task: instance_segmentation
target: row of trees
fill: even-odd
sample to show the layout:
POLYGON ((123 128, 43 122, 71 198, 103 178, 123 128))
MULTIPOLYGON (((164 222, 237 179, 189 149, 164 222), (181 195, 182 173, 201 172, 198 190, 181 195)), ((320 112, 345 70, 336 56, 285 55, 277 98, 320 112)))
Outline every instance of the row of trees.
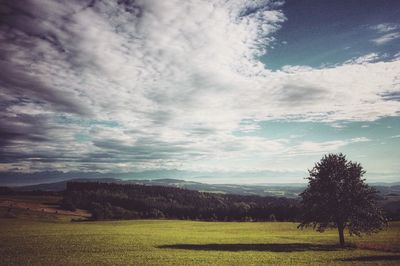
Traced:
POLYGON ((120 219, 153 218, 187 219, 194 220, 237 221, 265 221, 269 220, 288 221, 294 221, 298 218, 300 211, 298 201, 291 199, 271 197, 229 195, 201 192, 170 187, 117 184, 109 183, 69 182, 61 205, 67 209, 81 208, 89 210, 93 215, 93 219, 120 219))

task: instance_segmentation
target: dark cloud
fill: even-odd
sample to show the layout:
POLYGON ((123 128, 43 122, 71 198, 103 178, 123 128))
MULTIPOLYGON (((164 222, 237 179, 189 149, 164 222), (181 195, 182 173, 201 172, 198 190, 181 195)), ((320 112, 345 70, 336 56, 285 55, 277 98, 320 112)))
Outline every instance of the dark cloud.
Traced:
POLYGON ((41 115, 17 114, 14 116, 4 116, 4 113, 0 120, 0 146, 3 147, 13 141, 24 141, 22 140, 37 142, 45 141, 49 140, 46 133, 49 129, 50 125, 48 122, 48 117, 41 115))
POLYGON ((77 11, 67 5, 60 5, 55 2, 43 2, 41 6, 36 5, 32 2, 26 1, 2 1, 0 10, 1 14, 0 35, 1 40, 0 47, 0 85, 3 92, 12 95, 14 99, 25 99, 39 105, 44 105, 48 108, 57 112, 75 113, 81 115, 90 114, 90 110, 82 103, 76 95, 59 87, 52 74, 54 70, 61 67, 66 72, 74 66, 68 66, 68 57, 72 56, 67 54, 67 39, 71 37, 66 28, 68 17, 77 11))
POLYGON ((211 135, 216 133, 216 130, 214 128, 206 127, 202 127, 198 126, 200 127, 194 127, 189 130, 189 131, 191 135, 202 136, 206 136, 211 135))
POLYGON ((386 92, 379 95, 386 101, 400 101, 400 91, 395 91, 393 92, 386 92))
MULTIPOLYGON (((93 142, 94 146, 102 149, 103 153, 99 154, 94 154, 94 157, 97 161, 100 157, 106 161, 130 161, 134 160, 139 161, 143 161, 167 159, 175 159, 184 158, 189 150, 186 146, 187 142, 168 142, 158 141, 154 139, 146 138, 140 138, 133 144, 129 145, 121 141, 111 140, 99 140, 93 142)), ((88 156, 92 158, 92 155, 88 156)))
POLYGON ((38 105, 48 105, 52 109, 59 112, 74 113, 82 115, 89 114, 90 112, 84 105, 80 104, 78 99, 69 93, 64 91, 59 91, 48 85, 38 77, 30 75, 28 70, 24 69, 18 65, 8 62, 0 60, 0 67, 2 70, 0 73, 0 85, 2 89, 13 95, 17 99, 23 99, 34 103, 38 105))
POLYGON ((315 101, 318 101, 326 95, 326 91, 321 88, 303 85, 288 84, 283 87, 279 92, 278 99, 282 102, 286 104, 293 105, 300 105, 309 104, 315 101))

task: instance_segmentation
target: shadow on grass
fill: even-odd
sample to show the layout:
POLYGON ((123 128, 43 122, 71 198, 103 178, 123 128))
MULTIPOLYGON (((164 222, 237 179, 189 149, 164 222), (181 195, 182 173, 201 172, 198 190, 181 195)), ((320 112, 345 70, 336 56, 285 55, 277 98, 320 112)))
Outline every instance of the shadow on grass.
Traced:
POLYGON ((354 261, 360 261, 364 262, 373 261, 393 261, 400 260, 400 255, 382 255, 380 256, 367 256, 353 257, 342 259, 338 259, 338 261, 346 261, 350 262, 354 261))
POLYGON ((341 248, 335 245, 325 245, 302 243, 289 243, 287 244, 186 244, 164 245, 158 246, 158 248, 167 249, 178 249, 189 250, 212 251, 259 251, 282 252, 289 252, 312 251, 331 251, 340 250, 341 248))

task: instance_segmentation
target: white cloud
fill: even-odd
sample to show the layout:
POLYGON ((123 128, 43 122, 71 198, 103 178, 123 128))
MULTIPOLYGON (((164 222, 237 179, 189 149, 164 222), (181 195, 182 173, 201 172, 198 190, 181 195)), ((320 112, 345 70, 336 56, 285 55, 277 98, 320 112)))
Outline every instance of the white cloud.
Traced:
POLYGON ((380 33, 385 33, 393 31, 399 29, 400 27, 398 24, 390 23, 382 23, 370 27, 371 29, 376 31, 380 33))
POLYGON ((397 31, 400 29, 400 25, 399 24, 389 23, 381 23, 383 24, 379 24, 369 27, 373 30, 380 34, 384 34, 380 36, 380 37, 372 39, 371 41, 377 45, 383 45, 391 41, 399 38, 400 36, 400 32, 397 31))
POLYGON ((138 0, 126 5, 117 1, 96 1, 92 7, 85 1, 70 1, 66 3, 42 0, 31 2, 29 8, 17 3, 9 5, 29 10, 29 16, 19 14, 6 25, 0 25, 2 45, 8 54, 3 63, 11 69, 0 96, 2 101, 7 103, 6 116, 15 116, 17 121, 8 120, 8 124, 16 128, 32 126, 29 121, 20 122, 22 116, 46 116, 46 130, 35 135, 44 135, 49 138, 41 144, 31 139, 24 142, 11 141, 7 150, 27 157, 19 166, 34 170, 46 168, 50 165, 63 169, 88 170, 94 165, 103 170, 118 169, 200 167, 204 160, 210 166, 221 163, 223 168, 235 166, 235 157, 248 161, 248 167, 262 168, 263 163, 274 157, 292 153, 303 154, 335 150, 357 140, 342 140, 320 143, 306 142, 294 147, 286 140, 272 140, 255 137, 240 137, 233 135, 234 131, 250 132, 258 129, 257 124, 242 124, 243 120, 258 121, 273 119, 294 119, 324 121, 355 120, 367 121, 396 114, 400 109, 400 102, 384 100, 380 94, 398 90, 400 61, 372 63, 377 55, 371 54, 339 66, 323 69, 300 66, 287 66, 276 72, 269 70, 258 60, 274 39, 273 35, 285 19, 281 11, 271 8, 271 1, 178 1, 138 0), (75 142, 76 133, 88 134, 89 141, 75 142), (115 121, 118 126, 91 123, 90 121, 115 121), (47 154, 55 160, 33 160, 47 154), (68 119, 71 123, 59 121, 60 116, 68 119))
POLYGON ((345 146, 349 144, 361 142, 366 142, 370 141, 370 139, 363 137, 358 137, 360 138, 356 138, 345 140, 324 141, 320 142, 309 141, 305 141, 295 146, 290 150, 288 154, 292 156, 296 155, 312 154, 316 154, 320 155, 328 153, 333 153, 337 152, 340 148, 345 146))
POLYGON ((382 59, 382 55, 381 57, 378 53, 370 53, 363 56, 354 58, 353 58, 349 60, 345 61, 345 64, 359 64, 368 63, 372 62, 377 61, 380 59, 382 59))
POLYGON ((395 32, 391 33, 388 33, 381 36, 377 38, 371 40, 377 45, 382 45, 387 43, 393 40, 400 38, 400 32, 395 32))

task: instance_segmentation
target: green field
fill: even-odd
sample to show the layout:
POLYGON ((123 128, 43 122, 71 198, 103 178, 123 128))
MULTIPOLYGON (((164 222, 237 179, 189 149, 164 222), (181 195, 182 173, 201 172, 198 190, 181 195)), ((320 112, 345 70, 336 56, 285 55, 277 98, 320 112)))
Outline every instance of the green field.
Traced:
POLYGON ((400 251, 396 248, 400 247, 400 223, 391 223, 389 229, 376 235, 362 238, 346 238, 358 247, 342 249, 336 247, 337 237, 336 231, 320 233, 309 230, 302 231, 297 229, 295 223, 209 222, 158 220, 113 221, 91 222, 70 222, 70 217, 36 213, 21 210, 15 218, 0 218, 0 265, 7 265, 265 265, 269 264, 288 265, 304 264, 325 265, 345 264, 400 265, 400 251))

